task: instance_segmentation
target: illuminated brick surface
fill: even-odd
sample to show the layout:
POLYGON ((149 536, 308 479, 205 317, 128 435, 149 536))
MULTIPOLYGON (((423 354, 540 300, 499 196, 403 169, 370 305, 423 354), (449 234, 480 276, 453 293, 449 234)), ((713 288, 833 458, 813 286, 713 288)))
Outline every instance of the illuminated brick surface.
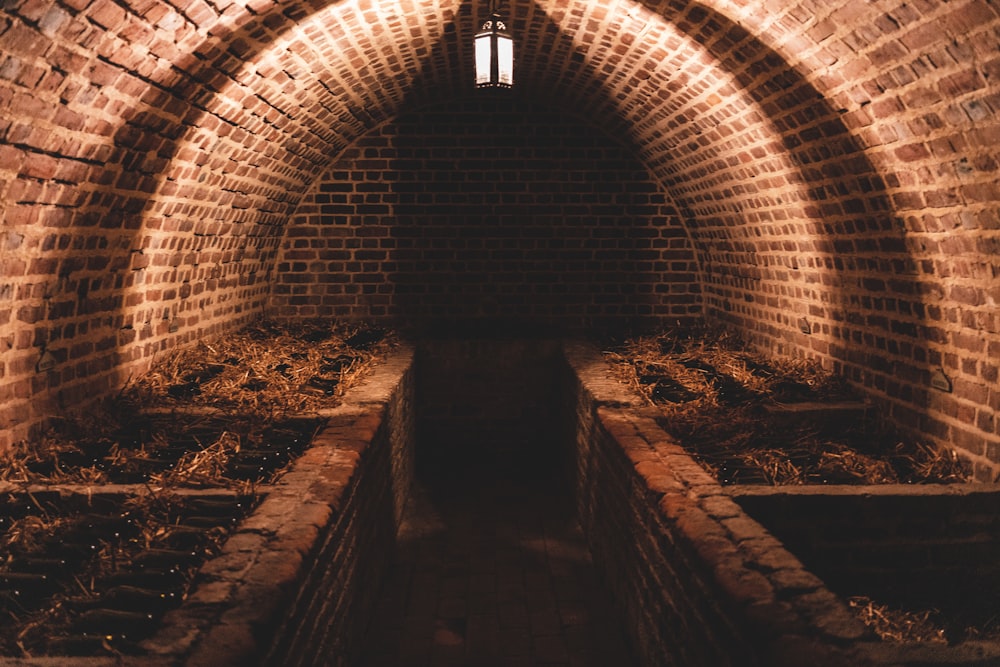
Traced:
MULTIPOLYGON (((684 229, 698 277, 666 278, 658 270, 629 273, 625 259, 596 282, 619 300, 634 286, 662 295, 656 315, 684 310, 731 325, 774 353, 818 358, 865 389, 891 418, 934 442, 958 448, 983 480, 995 478, 1000 464, 998 364, 997 184, 997 6, 985 0, 942 1, 683 0, 545 0, 508 3, 517 52, 517 89, 525 127, 543 127, 560 113, 621 147, 641 172, 671 212, 661 229, 684 229), (697 286, 698 301, 681 305, 673 288, 697 286), (934 370, 944 370, 951 392, 930 388, 934 370)), ((160 351, 240 325, 266 308, 280 309, 288 276, 278 259, 322 178, 417 112, 457 113, 448 126, 461 127, 471 90, 470 41, 487 6, 451 0, 322 3, 245 1, 142 2, 13 0, 0 12, 0 342, 5 350, 0 365, 1 446, 23 437, 54 412, 112 392, 160 351), (50 370, 36 368, 43 347, 57 362, 50 370)), ((399 313, 399 298, 348 303, 353 312, 399 313)), ((370 171, 359 165, 347 178, 355 189, 372 185, 370 171)), ((540 241, 523 249, 559 261, 560 253, 540 241)), ((625 218, 582 211, 599 229, 625 218)), ((622 319, 646 314, 627 297, 622 319)), ((350 282, 357 274, 345 268, 329 278, 350 282)))

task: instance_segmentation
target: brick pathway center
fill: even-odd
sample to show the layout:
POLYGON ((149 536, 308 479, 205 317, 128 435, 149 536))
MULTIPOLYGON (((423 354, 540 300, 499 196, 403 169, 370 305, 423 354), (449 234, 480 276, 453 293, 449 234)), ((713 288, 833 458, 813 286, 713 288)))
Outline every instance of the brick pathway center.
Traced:
POLYGON ((419 481, 409 501, 399 536, 397 560, 381 595, 365 644, 362 667, 445 666, 492 667, 551 666, 598 667, 634 665, 611 604, 596 572, 568 496, 556 484, 514 478, 495 470, 479 470, 476 474, 440 472, 433 478, 419 481))

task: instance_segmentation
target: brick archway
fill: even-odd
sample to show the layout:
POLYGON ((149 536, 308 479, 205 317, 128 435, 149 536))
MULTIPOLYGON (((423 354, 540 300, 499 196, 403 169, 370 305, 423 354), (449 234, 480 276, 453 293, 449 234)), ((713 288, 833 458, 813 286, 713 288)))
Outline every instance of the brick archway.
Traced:
MULTIPOLYGON (((898 420, 915 424, 934 441, 958 446, 991 477, 998 459, 995 423, 996 278, 992 272, 997 214, 994 7, 988 3, 851 3, 814 10, 806 2, 552 2, 512 3, 512 29, 519 38, 519 86, 539 103, 569 106, 629 143, 672 198, 700 248, 708 315, 744 328, 760 343, 784 353, 821 356, 885 401, 898 420), (933 393, 926 383, 937 366, 953 379, 952 394, 933 393), (808 339, 794 338, 801 315, 818 326, 808 339)), ((0 146, 7 304, 0 333, 9 350, 0 389, 9 439, 20 437, 61 403, 69 408, 108 391, 159 350, 238 325, 263 304, 283 223, 331 158, 411 105, 455 97, 468 86, 469 65, 462 55, 483 7, 459 2, 380 2, 123 5, 99 0, 64 5, 11 3, 0 17, 2 141, 0 146), (43 346, 58 358, 55 370, 39 373, 34 365, 43 346)))

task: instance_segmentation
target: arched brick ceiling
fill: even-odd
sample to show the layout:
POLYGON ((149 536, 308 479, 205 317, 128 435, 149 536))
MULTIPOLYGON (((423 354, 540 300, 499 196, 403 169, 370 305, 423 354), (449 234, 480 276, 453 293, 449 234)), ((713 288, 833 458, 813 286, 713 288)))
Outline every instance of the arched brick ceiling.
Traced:
MULTIPOLYGON (((739 254, 752 275, 759 263, 787 264, 788 229, 773 224, 797 219, 797 249, 830 253, 830 232, 811 228, 820 214, 829 225, 845 194, 857 192, 852 213, 884 211, 875 177, 837 117, 811 85, 723 11, 692 3, 680 10, 670 5, 648 8, 627 0, 609 3, 517 3, 508 8, 518 43, 518 95, 577 110, 613 135, 631 143, 693 221, 709 262, 713 251, 739 254), (762 223, 770 243, 746 244, 746 224, 762 223), (813 147, 811 134, 826 135, 824 148, 813 147), (826 210, 804 208, 822 200, 826 210), (813 174, 802 174, 803 164, 810 164, 813 174)), ((185 110, 186 132, 179 137, 170 164, 159 175, 165 183, 144 212, 149 219, 179 209, 203 219, 221 214, 220 205, 284 215, 302 189, 338 150, 405 107, 469 94, 471 38, 485 9, 469 2, 436 5, 335 3, 293 22, 300 10, 294 7, 249 20, 231 33, 209 28, 206 41, 181 60, 187 77, 171 71, 163 87, 199 108, 185 110)), ((169 123, 157 98, 151 110, 141 112, 131 124, 153 128, 169 123)), ((881 235, 890 224, 883 220, 869 223, 881 235)))
MULTIPOLYGON (((632 146, 684 215, 703 262, 706 314, 739 325, 778 349, 835 358, 849 375, 891 395, 897 374, 919 387, 933 366, 943 366, 956 381, 956 396, 908 398, 938 414, 926 427, 945 441, 966 420, 978 424, 966 447, 981 461, 995 459, 996 368, 989 351, 1000 348, 995 255, 998 246, 997 121, 997 6, 986 0, 727 0, 640 2, 633 0, 514 0, 503 5, 518 47, 517 96, 575 111, 609 134, 632 146), (787 342, 799 317, 811 319, 821 335, 787 342)), ((433 0, 315 2, 115 0, 10 0, 0 15, 0 203, 4 232, 0 336, 9 346, 0 393, 11 426, 37 422, 49 398, 71 405, 110 388, 159 349, 239 324, 264 304, 283 223, 332 156, 406 108, 472 94, 469 46, 487 3, 433 0), (58 371, 36 376, 34 365, 43 346, 59 357, 58 371)))

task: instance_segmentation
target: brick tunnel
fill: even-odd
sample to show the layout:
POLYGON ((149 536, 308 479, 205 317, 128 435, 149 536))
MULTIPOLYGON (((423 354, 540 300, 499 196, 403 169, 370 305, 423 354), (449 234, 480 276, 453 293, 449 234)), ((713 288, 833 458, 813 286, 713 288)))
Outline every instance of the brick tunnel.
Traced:
MULTIPOLYGON (((526 374, 520 420, 539 441, 485 418, 473 422, 503 450, 513 442, 605 442, 628 443, 632 428, 654 450, 661 440, 640 417, 606 413, 631 399, 604 395, 583 361, 552 341, 676 328, 723 327, 773 358, 811 360, 844 380, 893 428, 953 454, 983 488, 1000 482, 998 355, 1000 351, 1000 184, 998 180, 1000 7, 990 0, 595 0, 508 0, 499 4, 515 46, 515 81, 511 89, 476 90, 471 42, 491 9, 486 0, 192 1, 7 0, 0 16, 0 451, 38 439, 66 413, 87 412, 165 355, 238 330, 257 320, 362 322, 403 332, 415 343, 416 390, 414 418, 418 463, 431 439, 456 458, 463 446, 440 434, 456 425, 433 416, 469 397, 440 378, 477 341, 507 341, 459 374, 481 383, 471 395, 486 403, 505 377, 500 358, 526 374), (544 386, 545 410, 531 399, 544 386)), ((634 584, 609 582, 635 631, 629 651, 641 664, 719 664, 717 654, 658 653, 659 632, 634 584)), ((697 474, 676 493, 698 506, 658 505, 710 562, 690 511, 733 524, 735 505, 714 515, 697 474)), ((628 530, 578 498, 583 533, 614 528, 638 545, 661 525, 631 500, 606 506, 639 522, 628 530)), ((562 448, 579 494, 622 481, 562 448)), ((587 536, 595 561, 619 565, 633 558, 622 545, 587 536)), ((786 647, 761 653, 784 665, 811 653, 786 647)), ((640 483, 669 498, 653 473, 640 483)), ((746 605, 748 588, 725 588, 746 605)), ((550 662, 576 665, 558 649, 550 662)))

